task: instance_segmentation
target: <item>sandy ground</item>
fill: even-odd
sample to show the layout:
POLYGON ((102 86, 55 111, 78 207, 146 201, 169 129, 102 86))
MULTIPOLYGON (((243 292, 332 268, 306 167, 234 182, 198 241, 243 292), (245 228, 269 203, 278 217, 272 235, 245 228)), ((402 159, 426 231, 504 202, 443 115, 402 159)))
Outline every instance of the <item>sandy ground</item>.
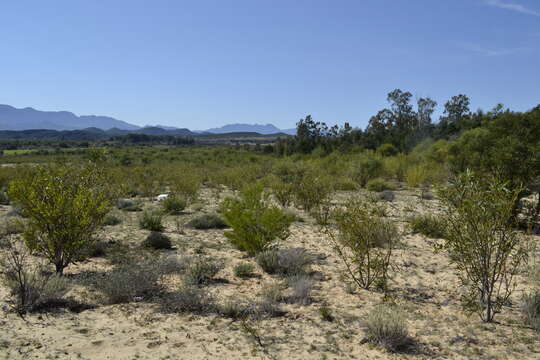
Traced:
MULTIPOLYGON (((384 294, 363 290, 349 291, 341 278, 342 264, 333 252, 327 238, 307 215, 300 213, 306 222, 295 222, 291 228, 292 234, 283 246, 304 247, 314 254, 317 260, 312 269, 316 280, 312 303, 308 305, 284 304, 287 313, 283 317, 249 322, 247 329, 241 322, 214 315, 166 314, 159 312, 156 304, 137 302, 121 305, 102 305, 98 291, 78 285, 73 291, 73 296, 98 307, 78 313, 65 311, 43 314, 30 314, 24 320, 13 313, 5 311, 0 312, 0 359, 317 359, 540 359, 540 334, 525 326, 519 310, 520 298, 529 287, 525 277, 517 277, 518 285, 509 305, 498 315, 494 324, 483 324, 476 315, 468 315, 461 310, 457 276, 444 254, 435 254, 432 248, 433 239, 407 232, 403 220, 418 212, 436 213, 439 209, 436 200, 422 200, 416 191, 397 191, 389 214, 404 230, 403 242, 395 254, 397 268, 390 283, 390 297, 407 312, 410 333, 419 343, 414 353, 394 354, 362 340, 365 336, 363 319, 383 298, 384 294), (335 318, 333 322, 324 321, 318 310, 323 306, 330 307, 335 318)), ((255 262, 228 244, 222 230, 198 230, 184 228, 180 225, 200 213, 214 211, 217 203, 212 192, 205 190, 201 197, 204 207, 199 211, 167 219, 167 234, 172 238, 176 249, 169 252, 172 256, 199 253, 224 261, 226 266, 217 276, 224 280, 209 285, 209 290, 222 301, 229 299, 254 299, 264 284, 279 281, 278 277, 268 275, 256 266, 257 277, 242 280, 234 276, 233 267, 240 262, 255 262)), ((149 232, 137 229, 137 213, 120 213, 124 220, 122 224, 106 227, 99 235, 102 240, 113 240, 136 247, 149 232)), ((74 279, 111 268, 106 258, 94 258, 67 268, 67 275, 74 279)), ((0 288, 0 307, 6 303, 6 289, 0 288)), ((336 196, 336 203, 346 199, 351 194, 341 193, 336 196)), ((0 214, 2 218, 10 208, 4 206, 0 214)), ((173 280, 170 287, 178 286, 173 280)))

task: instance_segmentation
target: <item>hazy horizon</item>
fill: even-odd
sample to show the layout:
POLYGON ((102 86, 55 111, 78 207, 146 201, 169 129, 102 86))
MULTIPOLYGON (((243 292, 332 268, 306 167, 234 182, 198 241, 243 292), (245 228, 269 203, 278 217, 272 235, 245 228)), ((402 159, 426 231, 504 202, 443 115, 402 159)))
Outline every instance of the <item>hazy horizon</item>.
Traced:
POLYGON ((0 102, 19 108, 30 107, 44 111, 69 111, 79 115, 104 115, 141 126, 156 124, 201 130, 233 123, 272 124, 282 129, 292 128, 298 120, 308 114, 329 124, 349 122, 354 126, 364 128, 371 116, 387 105, 386 94, 396 88, 412 92, 415 97, 428 96, 439 102, 437 116, 444 102, 454 95, 463 93, 471 97, 471 109, 489 109, 500 102, 513 110, 525 111, 539 103, 540 55, 540 3, 530 0, 390 1, 229 1, 200 1, 196 2, 156 1, 151 6, 145 1, 77 2, 64 0, 53 3, 24 1, 0 4, 0 39, 3 45, 3 55, 0 59, 2 82, 0 102))

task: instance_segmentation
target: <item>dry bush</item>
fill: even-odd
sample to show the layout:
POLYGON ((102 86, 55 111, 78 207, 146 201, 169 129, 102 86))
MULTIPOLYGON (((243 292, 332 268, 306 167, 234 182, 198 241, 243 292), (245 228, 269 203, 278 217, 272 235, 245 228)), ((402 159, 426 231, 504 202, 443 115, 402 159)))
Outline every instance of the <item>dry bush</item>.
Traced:
POLYGON ((223 264, 220 263, 210 258, 202 257, 197 258, 192 260, 186 271, 184 279, 184 283, 191 285, 198 285, 207 284, 212 281, 216 274, 223 268, 223 264))
POLYGON ((206 214, 195 218, 191 220, 188 224, 188 226, 201 230, 212 229, 223 229, 228 227, 224 221, 219 215, 213 214, 206 214))
POLYGON ((236 277, 243 278, 248 278, 253 276, 254 274, 255 268, 253 264, 249 263, 240 263, 234 267, 234 273, 236 277))
POLYGON ((270 249, 257 254, 256 261, 267 274, 278 274, 282 276, 287 276, 305 274, 309 271, 309 267, 313 262, 313 258, 305 249, 299 248, 293 248, 289 249, 270 249))
POLYGON ((44 307, 48 302, 61 300, 69 290, 69 284, 67 278, 54 274, 47 274, 46 269, 42 264, 31 258, 29 253, 23 245, 14 241, 10 241, 5 256, 0 262, 0 276, 3 285, 7 287, 14 300, 13 305, 14 310, 21 314, 44 307))
POLYGON ((534 329, 540 333, 540 291, 536 291, 529 294, 525 294, 522 300, 522 304, 521 309, 524 315, 526 323, 534 329))
POLYGON ((412 340, 408 333, 405 314, 401 310, 394 306, 384 305, 380 305, 370 312, 365 321, 367 336, 367 340, 383 347, 392 352, 397 352, 405 350, 412 345, 412 340))
POLYGON ((312 300, 311 294, 313 287, 313 280, 309 276, 301 274, 291 276, 286 279, 286 283, 291 290, 291 295, 286 299, 290 302, 299 304, 306 305, 310 304, 312 300))
POLYGON ((152 231, 143 242, 142 245, 147 248, 150 248, 158 250, 161 249, 170 249, 172 248, 172 244, 170 238, 166 235, 158 232, 152 231))
POLYGON ((210 295, 206 289, 191 285, 185 285, 173 293, 168 294, 162 299, 160 303, 162 311, 169 313, 182 313, 205 314, 216 312, 218 309, 215 299, 210 295))

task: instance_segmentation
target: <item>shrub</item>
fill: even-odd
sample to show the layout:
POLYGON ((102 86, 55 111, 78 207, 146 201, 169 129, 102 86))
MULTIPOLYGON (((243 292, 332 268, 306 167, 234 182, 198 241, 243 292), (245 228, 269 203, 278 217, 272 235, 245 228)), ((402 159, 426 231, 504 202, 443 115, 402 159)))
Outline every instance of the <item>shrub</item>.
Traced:
POLYGON ((439 196, 447 209, 444 218, 446 223, 445 242, 436 248, 448 252, 451 262, 455 264, 463 287, 466 291, 463 297, 463 304, 466 309, 479 314, 483 321, 490 322, 508 300, 514 288, 513 278, 527 257, 527 239, 516 231, 512 220, 514 205, 520 190, 509 190, 505 183, 496 178, 480 178, 470 172, 466 172, 457 178, 454 183, 441 189, 439 196))
POLYGON ((319 312, 323 320, 330 322, 334 321, 334 316, 333 316, 331 308, 327 306, 323 306, 319 308, 319 312))
POLYGON ((233 319, 245 319, 254 314, 256 310, 253 304, 251 304, 236 300, 227 300, 223 305, 219 307, 219 312, 222 316, 233 319))
POLYGON ((394 352, 405 350, 412 342, 407 329, 406 319, 404 313, 394 306, 380 305, 370 312, 366 319, 367 339, 372 342, 384 347, 388 350, 394 352))
POLYGON ((10 202, 9 198, 5 192, 1 191, 0 192, 0 205, 9 205, 10 203, 10 202))
POLYGON ((25 241, 29 249, 45 257, 55 265, 57 273, 62 274, 65 267, 80 257, 83 250, 92 240, 92 235, 100 227, 109 208, 109 201, 114 195, 112 189, 103 170, 92 165, 84 167, 70 167, 62 165, 58 166, 37 167, 33 170, 33 174, 14 181, 10 184, 9 195, 14 201, 22 207, 22 212, 28 219, 24 235, 25 241))
POLYGON ((168 196, 163 202, 163 208, 165 213, 173 215, 179 215, 183 212, 186 207, 186 201, 180 198, 173 196, 168 196))
POLYGON ((399 238, 399 233, 395 224, 386 219, 378 216, 385 211, 383 207, 375 203, 352 199, 347 203, 345 208, 337 210, 334 215, 338 232, 337 236, 331 229, 326 228, 338 256, 344 263, 347 270, 347 275, 359 286, 368 290, 373 284, 381 288, 385 288, 393 250, 399 238))
POLYGON ((114 215, 110 214, 109 214, 105 216, 103 220, 103 225, 108 226, 112 226, 120 224, 122 221, 120 218, 114 215))
POLYGON ((255 268, 254 267, 251 263, 242 263, 235 266, 234 271, 235 276, 241 278, 248 278, 253 276, 255 268))
POLYGON ((322 176, 315 171, 311 171, 296 180, 294 184, 294 200, 296 205, 303 208, 307 212, 311 212, 328 203, 332 194, 334 191, 333 184, 330 178, 326 176, 322 176))
POLYGON ((151 212, 145 211, 139 219, 139 224, 140 228, 156 232, 160 232, 164 230, 164 227, 162 223, 163 216, 160 212, 156 211, 151 212))
POLYGON ((144 247, 156 249, 156 250, 163 249, 171 249, 172 246, 171 241, 169 237, 163 234, 158 232, 152 231, 143 242, 142 244, 144 247))
POLYGON ((377 148, 377 152, 383 156, 386 157, 390 156, 394 156, 398 154, 398 150, 395 146, 391 144, 386 143, 381 145, 377 148))
POLYGON ((278 274, 284 276, 307 274, 309 265, 313 262, 312 256, 308 254, 306 250, 301 248, 293 248, 291 249, 270 249, 262 252, 257 255, 256 260, 263 270, 269 274, 278 274))
POLYGON ((293 184, 284 182, 280 178, 276 176, 272 176, 269 181, 269 186, 271 190, 279 204, 283 207, 288 207, 291 203, 293 198, 294 190, 293 184))
POLYGON ((149 299, 163 291, 163 287, 161 283, 164 273, 160 263, 151 259, 147 259, 142 261, 129 261, 116 266, 98 285, 100 290, 104 295, 108 303, 115 304, 120 303, 124 303, 137 300, 138 298, 145 299, 149 299))
POLYGON ((227 228, 227 225, 221 217, 217 215, 213 214, 207 214, 195 218, 191 220, 187 225, 196 229, 204 230, 209 229, 220 229, 227 228))
POLYGON ((416 233, 420 233, 429 237, 434 238, 444 238, 445 234, 445 226, 444 221, 441 221, 441 219, 435 216, 429 215, 420 215, 409 219, 409 225, 412 231, 416 233))
POLYGON ((183 169, 182 173, 175 176, 172 181, 171 185, 171 189, 174 194, 177 194, 184 199, 189 203, 193 203, 197 198, 200 188, 202 181, 201 177, 197 174, 195 174, 193 169, 183 169))
POLYGON ((131 212, 137 212, 142 211, 142 207, 136 202, 132 200, 126 199, 119 199, 117 202, 117 208, 124 211, 131 212))
POLYGON ((223 265, 209 258, 200 257, 192 261, 186 272, 185 278, 184 279, 186 284, 195 285, 208 284, 223 267, 223 265))
POLYGON ((287 299, 291 302, 300 304, 304 305, 308 305, 311 301, 311 293, 313 286, 313 281, 309 276, 301 274, 297 274, 299 275, 294 275, 287 278, 287 284, 292 291, 291 296, 287 299))
POLYGON ((161 304, 162 310, 168 313, 184 313, 205 314, 215 312, 217 308, 215 300, 205 289, 191 285, 185 285, 177 291, 167 295, 162 301, 161 304))
POLYGON ((379 199, 386 201, 391 202, 395 199, 395 194, 393 191, 389 190, 383 190, 379 195, 379 199))
POLYGON ((362 187, 366 186, 367 182, 370 180, 378 177, 382 174, 383 166, 382 162, 380 160, 373 158, 364 158, 355 165, 352 170, 351 178, 354 180, 362 187))
POLYGON ((107 253, 107 249, 112 245, 108 243, 103 241, 95 241, 90 244, 87 248, 83 257, 83 258, 87 257, 90 258, 101 257, 105 257, 107 253))
POLYGON ((7 254, 0 262, 0 278, 2 282, 9 290, 10 295, 14 297, 15 301, 13 307, 21 315, 29 311, 33 311, 51 301, 62 299, 70 288, 67 279, 57 274, 51 275, 47 275, 43 266, 34 262, 30 257, 28 251, 18 244, 14 243, 9 243, 7 254))
POLYGON ((225 235, 234 246, 241 250, 253 255, 265 249, 274 244, 277 239, 284 240, 290 235, 289 228, 294 219, 277 206, 270 204, 268 194, 264 193, 263 188, 261 184, 249 185, 242 191, 239 199, 231 198, 225 199, 222 205, 222 212, 227 224, 232 227, 232 231, 226 232, 225 235))
POLYGON ((407 170, 405 176, 406 182, 409 187, 418 187, 427 183, 429 180, 428 176, 429 176, 428 170, 426 169, 425 165, 414 165, 407 170))
POLYGON ((534 293, 524 295, 521 309, 525 317, 526 323, 531 326, 535 330, 540 332, 540 292, 538 291, 532 292, 534 293))
POLYGON ((387 183, 384 179, 380 178, 376 178, 368 181, 366 185, 366 189, 370 191, 377 192, 381 192, 387 190, 392 190, 395 188, 394 187, 387 183))

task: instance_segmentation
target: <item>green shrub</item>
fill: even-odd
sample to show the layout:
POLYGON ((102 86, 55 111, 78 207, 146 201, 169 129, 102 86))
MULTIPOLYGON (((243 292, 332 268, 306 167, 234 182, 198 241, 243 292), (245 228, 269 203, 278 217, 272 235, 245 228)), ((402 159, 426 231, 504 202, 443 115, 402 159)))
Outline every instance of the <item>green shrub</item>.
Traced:
POLYGON ((416 233, 420 233, 427 236, 431 238, 445 238, 445 226, 444 222, 438 217, 430 215, 420 215, 409 219, 409 225, 412 231, 416 233))
POLYGON ((351 174, 351 178, 355 181, 362 187, 366 186, 367 182, 370 180, 381 176, 383 169, 383 165, 381 161, 374 158, 369 157, 361 160, 353 167, 351 174))
POLYGON ((335 318, 334 319, 331 308, 327 306, 322 306, 319 308, 319 312, 320 314, 322 319, 329 322, 333 322, 335 318))
POLYGON ((393 190, 394 188, 393 186, 387 183, 384 179, 380 178, 376 178, 368 181, 366 185, 366 189, 370 191, 377 192, 381 192, 387 190, 393 190))
POLYGON ((377 152, 383 156, 384 157, 394 156, 398 154, 399 151, 398 150, 394 145, 386 143, 381 145, 377 148, 377 152))
POLYGON ((171 249, 172 246, 171 241, 169 237, 159 232, 152 231, 143 242, 142 244, 144 247, 156 249, 156 250, 161 249, 171 249))
POLYGON ((105 216, 103 220, 103 225, 108 226, 112 226, 120 224, 122 221, 120 218, 112 214, 109 214, 105 216))
POLYGON ((191 262, 191 263, 187 269, 184 280, 186 284, 195 285, 208 284, 223 267, 223 265, 209 258, 199 257, 191 262))
POLYGON ((275 243, 277 239, 284 240, 290 235, 289 228, 294 219, 280 208, 270 203, 268 194, 264 193, 261 183, 245 187, 241 193, 239 199, 233 198, 225 199, 221 207, 224 218, 232 230, 225 233, 230 242, 239 249, 253 255, 267 248, 275 243))
POLYGON ((221 229, 229 227, 220 216, 213 214, 206 214, 195 218, 191 220, 187 225, 196 229, 204 230, 209 229, 221 229))
POLYGON ((515 201, 518 197, 519 189, 511 190, 507 187, 507 183, 496 178, 489 178, 466 172, 458 177, 452 184, 442 188, 439 194, 446 210, 443 219, 447 225, 444 240, 437 248, 447 252, 451 262, 457 266, 457 274, 465 291, 462 297, 464 307, 471 312, 475 312, 486 322, 491 322, 496 313, 500 312, 514 290, 514 276, 518 273, 521 266, 526 260, 529 246, 528 239, 516 230, 513 213, 515 201))
POLYGON ((352 199, 346 205, 344 209, 339 209, 334 212, 338 234, 327 228, 327 232, 334 246, 334 250, 345 265, 348 277, 360 287, 368 289, 375 285, 379 288, 385 288, 388 277, 388 271, 391 263, 393 250, 399 238, 399 233, 395 224, 379 215, 385 211, 380 204, 356 199, 352 199))
POLYGON ((381 346, 392 352, 396 352, 406 350, 406 348, 412 345, 412 340, 408 333, 405 315, 403 312, 394 306, 380 305, 370 312, 365 321, 368 340, 381 346))
POLYGON ((186 201, 180 198, 173 196, 169 196, 164 200, 163 201, 163 208, 165 213, 173 215, 179 215, 185 210, 186 206, 186 201))
POLYGON ((234 268, 234 273, 236 277, 243 278, 248 278, 253 276, 255 268, 254 268, 253 264, 249 263, 243 263, 236 265, 234 268))
POLYGON ((26 176, 11 182, 9 189, 9 195, 12 200, 21 206, 23 215, 28 217, 24 234, 25 242, 30 250, 47 258, 55 266, 57 274, 63 273, 64 268, 80 257, 86 246, 93 241, 93 235, 102 224, 103 219, 109 210, 110 201, 114 196, 114 188, 108 181, 107 173, 102 169, 91 165, 83 167, 63 165, 32 168, 32 176, 26 176))
POLYGON ((163 216, 160 212, 156 211, 151 212, 145 211, 139 219, 139 225, 141 229, 144 229, 157 232, 160 232, 164 230, 164 227, 162 223, 163 216))
POLYGON ((274 195, 279 204, 283 207, 288 207, 291 203, 293 199, 294 191, 293 184, 284 182, 280 178, 276 176, 272 176, 268 182, 269 187, 274 195))
POLYGON ((314 170, 306 174, 294 182, 294 201, 297 206, 302 208, 307 212, 311 212, 318 209, 322 206, 328 203, 334 191, 332 180, 327 176, 322 176, 314 170))

